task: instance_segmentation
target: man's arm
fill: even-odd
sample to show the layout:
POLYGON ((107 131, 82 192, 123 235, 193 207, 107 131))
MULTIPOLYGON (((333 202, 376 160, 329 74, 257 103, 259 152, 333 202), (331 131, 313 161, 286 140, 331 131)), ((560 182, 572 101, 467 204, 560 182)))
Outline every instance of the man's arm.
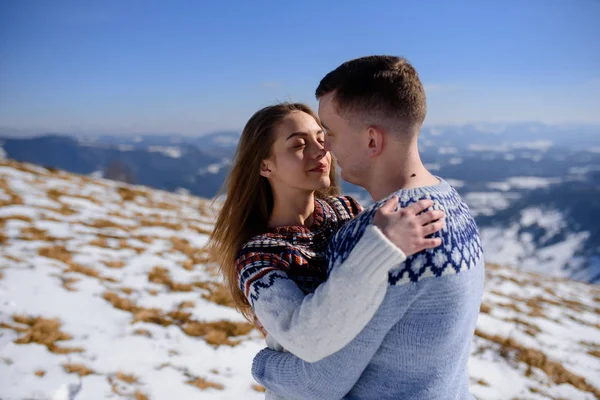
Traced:
POLYGON ((243 266, 240 273, 240 288, 248 288, 245 292, 256 316, 270 336, 287 350, 308 362, 316 362, 336 352, 345 346, 358 335, 375 313, 385 296, 389 270, 401 264, 406 258, 403 252, 387 239, 376 226, 369 226, 361 239, 346 260, 333 269, 326 282, 320 285, 313 293, 306 296, 281 268, 274 267, 284 262, 275 255, 259 255, 251 253, 244 259, 238 260, 243 266))
POLYGON ((349 392, 356 383, 372 359, 391 328, 401 319, 416 297, 418 291, 413 284, 408 284, 401 287, 394 287, 395 292, 402 289, 402 293, 394 293, 394 301, 384 300, 379 310, 359 335, 340 351, 316 363, 307 363, 292 354, 265 349, 256 355, 253 362, 252 373, 256 381, 268 389, 280 395, 295 399, 340 399, 349 392))
POLYGON ((356 239, 349 251, 344 251, 344 257, 330 257, 328 279, 317 288, 314 293, 305 296, 296 285, 285 273, 286 263, 275 255, 250 255, 237 261, 240 265, 240 289, 244 292, 258 319, 269 334, 287 350, 308 362, 316 362, 340 350, 359 334, 376 312, 385 295, 389 270, 401 264, 407 257, 401 249, 407 249, 408 256, 424 249, 438 246, 441 242, 437 239, 426 239, 426 236, 443 228, 443 222, 432 222, 444 215, 439 211, 422 212, 434 203, 430 200, 423 200, 398 211, 394 211, 399 199, 395 197, 386 202, 375 215, 375 226, 355 220, 343 227, 356 239), (351 225, 361 226, 360 235, 351 225), (377 226, 381 226, 386 232, 385 236, 377 226), (387 237, 396 238, 392 243, 387 237))

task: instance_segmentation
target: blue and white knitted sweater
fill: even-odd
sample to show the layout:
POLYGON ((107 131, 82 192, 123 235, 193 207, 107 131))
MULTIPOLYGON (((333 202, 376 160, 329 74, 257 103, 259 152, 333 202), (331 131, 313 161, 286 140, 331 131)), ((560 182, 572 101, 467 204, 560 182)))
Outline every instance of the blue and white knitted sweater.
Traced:
MULTIPOLYGON (((401 190, 397 192, 402 208, 425 197, 435 200, 434 208, 443 210, 446 214, 446 228, 441 232, 442 246, 413 255, 389 272, 386 294, 374 316, 356 337, 341 350, 317 362, 309 363, 289 353, 264 349, 254 359, 252 372, 255 379, 270 391, 285 399, 471 399, 467 363, 483 292, 484 264, 480 239, 476 225, 466 205, 455 190, 445 181, 440 179, 440 184, 421 188, 401 190)), ((384 202, 380 201, 344 226, 331 241, 328 252, 328 267, 331 273, 350 255, 371 222, 376 211, 384 202)), ((361 291, 361 283, 356 281, 356 290, 361 291)))

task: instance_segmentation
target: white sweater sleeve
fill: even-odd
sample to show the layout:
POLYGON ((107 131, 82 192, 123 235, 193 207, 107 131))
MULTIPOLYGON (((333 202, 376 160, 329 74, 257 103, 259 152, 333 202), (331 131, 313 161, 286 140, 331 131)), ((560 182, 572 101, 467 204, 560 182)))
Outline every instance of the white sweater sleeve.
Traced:
POLYGON ((386 238, 376 226, 369 225, 361 238, 345 261, 331 269, 328 279, 311 294, 305 296, 295 283, 283 271, 264 260, 246 263, 240 273, 240 288, 246 288, 245 292, 257 317, 271 337, 287 351, 308 362, 316 362, 340 350, 356 337, 374 315, 386 294, 389 270, 396 267, 406 259, 404 253, 386 238))

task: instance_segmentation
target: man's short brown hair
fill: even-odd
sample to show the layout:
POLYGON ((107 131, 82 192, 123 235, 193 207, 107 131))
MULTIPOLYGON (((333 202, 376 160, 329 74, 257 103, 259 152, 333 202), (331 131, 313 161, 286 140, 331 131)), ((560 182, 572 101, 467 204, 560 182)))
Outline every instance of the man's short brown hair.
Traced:
POLYGON ((348 61, 326 75, 321 81, 316 91, 317 100, 333 91, 338 114, 351 121, 361 120, 363 122, 388 125, 392 129, 419 129, 424 121, 427 109, 425 92, 415 69, 406 59, 394 56, 368 56, 348 61))

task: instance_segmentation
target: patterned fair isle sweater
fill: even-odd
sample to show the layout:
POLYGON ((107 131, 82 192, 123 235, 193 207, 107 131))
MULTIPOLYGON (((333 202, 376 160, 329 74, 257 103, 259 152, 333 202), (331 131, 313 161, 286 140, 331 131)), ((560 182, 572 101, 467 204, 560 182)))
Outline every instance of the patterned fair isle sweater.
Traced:
POLYGON ((340 350, 358 335, 379 308, 385 294, 388 272, 407 257, 397 248, 373 225, 366 233, 354 251, 328 277, 326 253, 330 240, 339 229, 361 211, 360 205, 350 197, 330 197, 324 200, 316 199, 312 227, 308 228, 297 226, 280 227, 253 238, 242 247, 236 262, 239 279, 239 286, 247 298, 255 314, 268 333, 267 343, 274 348, 282 348, 309 362, 318 361, 340 350), (356 282, 362 282, 360 293, 355 292, 356 282))
MULTIPOLYGON (((422 198, 432 198, 435 202, 434 208, 443 210, 446 214, 446 227, 439 234, 443 243, 440 247, 424 251, 409 257, 389 272, 385 296, 374 316, 355 338, 338 352, 318 362, 309 363, 289 353, 264 349, 254 359, 252 372, 255 379, 269 390, 267 398, 304 399, 454 399, 473 399, 469 392, 467 362, 483 293, 484 265, 481 243, 476 224, 467 207, 458 194, 446 181, 441 179, 438 185, 397 191, 402 208, 422 198)), ((328 248, 328 269, 332 275, 354 252, 369 229, 375 212, 385 201, 380 201, 344 226, 333 238, 328 248)), ((339 330, 346 330, 352 321, 342 320, 339 325, 339 330)), ((362 292, 362 280, 354 283, 355 293, 362 292)), ((324 321, 329 317, 323 314, 324 321)))

